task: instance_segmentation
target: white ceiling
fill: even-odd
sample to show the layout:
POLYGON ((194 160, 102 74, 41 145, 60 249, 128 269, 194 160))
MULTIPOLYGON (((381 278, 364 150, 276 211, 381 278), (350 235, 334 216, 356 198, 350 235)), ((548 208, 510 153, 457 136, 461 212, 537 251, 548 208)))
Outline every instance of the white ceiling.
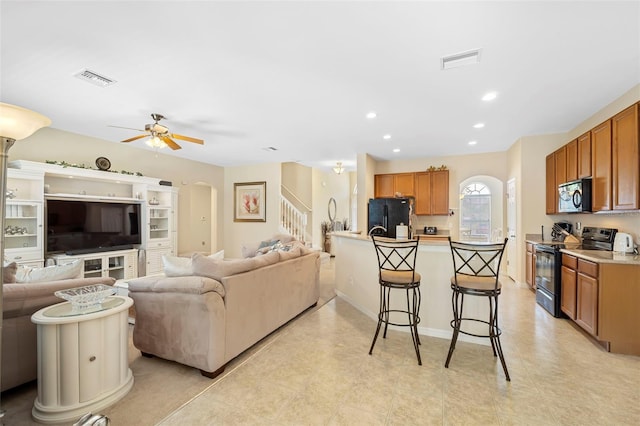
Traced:
MULTIPOLYGON (((292 161, 327 169, 341 160, 353 171, 357 154, 366 152, 378 159, 396 159, 504 151, 521 136, 567 131, 640 82, 640 1, 497 2, 301 1, 262 2, 100 1, 1 1, 1 38, 0 100, 40 112, 53 120, 52 127, 117 142, 140 133, 109 125, 142 129, 151 121, 150 113, 162 113, 171 132, 206 139, 205 147, 186 143, 173 155, 223 166, 292 161), (446 71, 440 70, 440 57, 481 47, 481 63, 446 71), (118 82, 104 89, 72 77, 85 67, 118 82), (480 101, 483 94, 494 89, 499 97, 491 103, 480 101), (378 112, 375 121, 364 118, 368 111, 378 112), (484 129, 473 129, 472 124, 485 122, 484 129), (273 153, 262 149, 271 146, 279 149, 273 153), (391 140, 383 140, 383 134, 392 134, 391 140), (478 140, 473 148, 466 143, 478 140)), ((144 147, 142 139, 131 144, 144 147)))

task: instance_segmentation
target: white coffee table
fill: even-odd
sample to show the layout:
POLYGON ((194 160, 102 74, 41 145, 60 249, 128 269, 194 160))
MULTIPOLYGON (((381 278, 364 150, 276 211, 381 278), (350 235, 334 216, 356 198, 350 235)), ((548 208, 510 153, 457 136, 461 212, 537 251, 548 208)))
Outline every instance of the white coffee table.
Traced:
POLYGON ((42 423, 59 423, 75 421, 88 412, 96 413, 116 402, 127 394, 133 385, 133 376, 128 364, 128 311, 134 302, 131 298, 119 296, 111 296, 95 309, 84 312, 75 312, 70 302, 65 302, 44 308, 33 314, 31 319, 37 326, 38 370, 38 393, 32 412, 34 419, 42 423))

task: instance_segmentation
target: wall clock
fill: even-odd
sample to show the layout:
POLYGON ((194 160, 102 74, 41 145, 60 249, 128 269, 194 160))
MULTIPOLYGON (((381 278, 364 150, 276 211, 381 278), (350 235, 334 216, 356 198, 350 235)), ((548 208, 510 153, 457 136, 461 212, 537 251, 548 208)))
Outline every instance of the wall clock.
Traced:
POLYGON ((111 165, 110 160, 105 157, 98 157, 95 161, 96 166, 101 170, 106 171, 110 169, 111 165))

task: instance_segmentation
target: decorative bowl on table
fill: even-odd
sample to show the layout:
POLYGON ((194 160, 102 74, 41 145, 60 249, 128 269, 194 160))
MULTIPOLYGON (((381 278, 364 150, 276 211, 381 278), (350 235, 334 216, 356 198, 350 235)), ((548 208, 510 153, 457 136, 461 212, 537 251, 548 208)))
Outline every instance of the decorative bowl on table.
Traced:
POLYGON ((114 287, 101 284, 93 285, 69 289, 54 292, 55 296, 69 301, 75 309, 86 309, 102 303, 107 297, 115 294, 116 290, 114 287))

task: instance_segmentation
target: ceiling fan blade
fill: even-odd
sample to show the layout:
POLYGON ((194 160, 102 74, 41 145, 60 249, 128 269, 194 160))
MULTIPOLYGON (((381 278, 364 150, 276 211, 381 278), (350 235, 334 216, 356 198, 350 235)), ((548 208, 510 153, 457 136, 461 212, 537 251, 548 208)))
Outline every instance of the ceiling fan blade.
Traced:
POLYGON ((142 129, 139 129, 126 127, 120 126, 109 125, 106 127, 118 128, 132 130, 141 131, 139 132, 143 132, 146 130, 142 129))
POLYGON ((176 150, 181 149, 181 147, 174 141, 170 138, 166 136, 160 136, 160 139, 166 143, 171 149, 176 150))
POLYGON ((176 139, 182 140, 199 144, 203 145, 204 144, 204 140, 190 137, 177 134, 173 133, 175 134, 171 134, 171 138, 172 137, 176 139))
POLYGON ((142 138, 149 137, 149 135, 147 134, 142 134, 144 135, 140 135, 127 139, 120 141, 124 143, 125 143, 134 141, 142 138))

